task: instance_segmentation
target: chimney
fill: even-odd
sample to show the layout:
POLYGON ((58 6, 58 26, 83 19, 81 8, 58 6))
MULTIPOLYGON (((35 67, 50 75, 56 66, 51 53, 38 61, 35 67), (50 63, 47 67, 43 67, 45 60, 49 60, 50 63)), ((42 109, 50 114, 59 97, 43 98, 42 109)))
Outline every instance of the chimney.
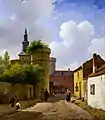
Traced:
POLYGON ((97 54, 95 52, 93 55, 93 73, 95 73, 97 69, 97 54))

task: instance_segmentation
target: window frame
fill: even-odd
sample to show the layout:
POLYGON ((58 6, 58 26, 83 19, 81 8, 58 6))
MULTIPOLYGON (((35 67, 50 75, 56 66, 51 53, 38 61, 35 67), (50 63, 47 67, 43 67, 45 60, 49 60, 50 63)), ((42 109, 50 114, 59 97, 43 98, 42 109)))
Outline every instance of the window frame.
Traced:
POLYGON ((95 84, 90 84, 90 93, 91 95, 95 95, 95 84))

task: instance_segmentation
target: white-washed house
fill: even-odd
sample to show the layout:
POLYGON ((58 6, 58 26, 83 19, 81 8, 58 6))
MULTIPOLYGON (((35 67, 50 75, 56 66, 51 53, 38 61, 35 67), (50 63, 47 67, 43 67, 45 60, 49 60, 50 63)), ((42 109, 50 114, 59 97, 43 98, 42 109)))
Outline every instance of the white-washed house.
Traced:
POLYGON ((97 68, 96 70, 94 66, 93 69, 93 73, 89 75, 88 80, 88 105, 94 108, 105 110, 105 63, 104 65, 97 70, 97 68))

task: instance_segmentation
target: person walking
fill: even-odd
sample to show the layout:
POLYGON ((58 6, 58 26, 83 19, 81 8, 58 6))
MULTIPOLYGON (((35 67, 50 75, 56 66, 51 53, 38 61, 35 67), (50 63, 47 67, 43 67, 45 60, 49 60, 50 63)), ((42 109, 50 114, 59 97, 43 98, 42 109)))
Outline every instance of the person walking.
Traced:
POLYGON ((11 96, 10 103, 11 107, 14 107, 14 105, 16 97, 14 95, 12 98, 11 96))
POLYGON ((66 101, 69 102, 71 101, 71 91, 68 91, 66 97, 66 101))
POLYGON ((44 97, 46 102, 48 99, 49 94, 47 90, 47 88, 44 92, 44 97))
POLYGON ((41 89, 40 92, 40 100, 43 101, 44 99, 44 89, 41 89))

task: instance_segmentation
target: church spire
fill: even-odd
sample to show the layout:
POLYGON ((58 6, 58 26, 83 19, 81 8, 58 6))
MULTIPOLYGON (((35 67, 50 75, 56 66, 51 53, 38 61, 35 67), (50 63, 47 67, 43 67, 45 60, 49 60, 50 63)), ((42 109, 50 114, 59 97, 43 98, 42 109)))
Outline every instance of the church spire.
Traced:
POLYGON ((25 29, 24 40, 24 41, 28 41, 28 38, 27 29, 25 29))
POLYGON ((24 37, 24 41, 22 43, 22 51, 26 52, 26 49, 29 44, 28 38, 27 29, 25 29, 24 37))

